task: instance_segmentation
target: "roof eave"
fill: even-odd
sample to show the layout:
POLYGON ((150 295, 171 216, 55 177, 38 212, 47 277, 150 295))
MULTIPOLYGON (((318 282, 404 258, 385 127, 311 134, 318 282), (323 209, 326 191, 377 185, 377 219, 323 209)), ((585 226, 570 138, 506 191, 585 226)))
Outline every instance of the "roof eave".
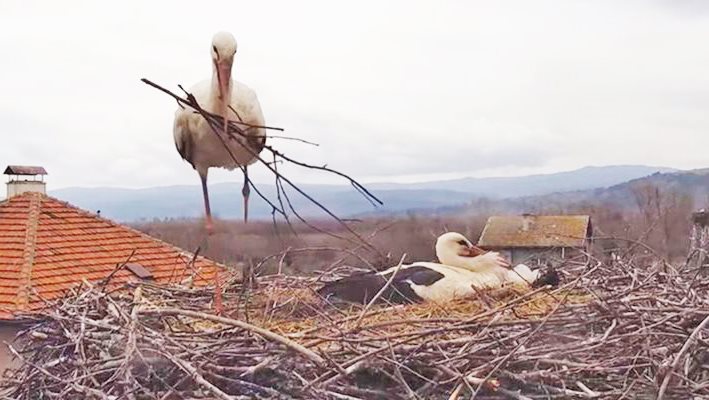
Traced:
POLYGON ((488 244, 479 244, 480 247, 491 250, 496 249, 520 248, 533 249, 539 249, 562 248, 567 248, 584 249, 586 246, 586 244, 578 245, 526 245, 504 244, 496 244, 492 245, 488 244))

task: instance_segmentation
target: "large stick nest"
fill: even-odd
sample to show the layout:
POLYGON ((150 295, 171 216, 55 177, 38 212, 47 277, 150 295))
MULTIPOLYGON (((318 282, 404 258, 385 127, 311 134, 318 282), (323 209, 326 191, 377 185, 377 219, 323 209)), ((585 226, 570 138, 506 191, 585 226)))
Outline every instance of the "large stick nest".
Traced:
POLYGON ((225 287, 225 317, 212 315, 213 289, 138 285, 110 294, 101 286, 85 285, 45 312, 12 346, 22 365, 8 373, 2 391, 4 398, 20 399, 87 398, 116 399, 224 399, 269 398, 368 399, 545 398, 709 398, 709 301, 706 293, 709 280, 696 271, 678 271, 662 262, 634 265, 628 261, 600 262, 593 260, 564 268, 565 284, 557 289, 542 288, 534 290, 515 288, 480 293, 478 297, 443 305, 427 304, 364 307, 328 305, 314 293, 317 279, 276 276, 259 278, 257 286, 233 283, 225 287))

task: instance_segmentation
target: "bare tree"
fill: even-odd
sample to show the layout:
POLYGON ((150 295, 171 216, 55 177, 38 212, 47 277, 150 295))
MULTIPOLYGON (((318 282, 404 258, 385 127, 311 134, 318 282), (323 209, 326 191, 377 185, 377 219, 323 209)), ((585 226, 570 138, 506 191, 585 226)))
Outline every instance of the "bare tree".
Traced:
POLYGON ((689 216, 693 206, 692 198, 688 194, 679 192, 671 188, 662 188, 658 185, 652 184, 643 184, 630 187, 632 194, 643 221, 643 232, 640 239, 646 240, 659 252, 669 259, 686 253, 688 243, 684 239, 689 228, 689 216))

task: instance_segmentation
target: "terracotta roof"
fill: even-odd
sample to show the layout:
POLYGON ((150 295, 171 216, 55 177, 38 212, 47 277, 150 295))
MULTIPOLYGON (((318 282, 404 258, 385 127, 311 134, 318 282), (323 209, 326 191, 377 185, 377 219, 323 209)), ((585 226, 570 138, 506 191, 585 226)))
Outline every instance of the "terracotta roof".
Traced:
MULTIPOLYGON (((197 257, 193 265, 188 265, 193 258, 192 254, 133 229, 110 221, 43 194, 27 192, 0 203, 0 319, 13 319, 13 313, 24 313, 38 310, 47 302, 61 297, 66 290, 81 283, 84 278, 92 283, 105 278, 119 265, 128 261, 141 266, 151 274, 156 283, 178 282, 193 275, 195 284, 208 284, 214 277, 216 268, 222 266, 203 257, 197 257)), ((111 285, 117 285, 139 277, 129 269, 124 268, 113 275, 111 285)))
POLYGON ((489 218, 480 238, 479 246, 489 248, 529 247, 585 247, 587 237, 591 234, 591 221, 589 216, 582 215, 570 216, 543 216, 530 215, 526 216, 493 216, 489 218))
POLYGON ((47 175, 47 171, 43 167, 39 166, 26 166, 10 165, 5 168, 4 175, 47 175))

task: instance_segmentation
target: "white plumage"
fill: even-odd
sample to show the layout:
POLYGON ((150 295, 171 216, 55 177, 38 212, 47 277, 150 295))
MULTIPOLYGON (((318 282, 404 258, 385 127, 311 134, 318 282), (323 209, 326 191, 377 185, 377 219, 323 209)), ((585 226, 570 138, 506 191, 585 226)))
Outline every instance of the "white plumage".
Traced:
MULTIPOLYGON (((526 266, 521 264, 511 270, 509 265, 498 253, 492 252, 481 254, 482 250, 476 248, 460 233, 445 233, 438 238, 436 244, 436 253, 440 263, 418 262, 400 267, 391 284, 381 297, 393 302, 423 301, 446 302, 458 298, 474 295, 479 289, 499 287, 507 283, 522 284, 531 284, 538 278, 538 271, 532 271, 526 266)), ((326 285, 317 292, 326 298, 334 297, 349 301, 365 303, 371 299, 381 290, 396 271, 396 266, 380 272, 354 275, 326 285)))
POLYGON ((204 110, 217 114, 229 120, 259 126, 259 128, 243 126, 247 136, 246 140, 229 139, 224 131, 219 131, 235 158, 232 157, 204 118, 191 108, 180 108, 175 112, 174 129, 174 138, 176 147, 182 158, 189 162, 199 174, 202 184, 208 231, 212 229, 211 213, 207 185, 208 168, 219 167, 229 169, 244 167, 245 178, 243 192, 244 198, 244 215, 246 220, 249 191, 245 167, 257 160, 256 155, 264 148, 265 140, 264 118, 258 99, 254 91, 242 83, 231 79, 232 67, 237 47, 234 37, 227 32, 220 32, 213 37, 211 51, 213 71, 211 79, 200 82, 188 90, 204 110))
MULTIPOLYGON (((404 266, 402 268, 422 267, 434 272, 441 274, 441 278, 432 283, 418 284, 410 278, 402 279, 402 282, 408 285, 418 297, 425 301, 444 302, 452 300, 456 298, 465 297, 476 293, 473 287, 480 288, 490 286, 489 282, 485 281, 486 275, 472 272, 464 269, 438 263, 428 262, 416 262, 416 263, 404 266)), ((395 268, 391 268, 387 270, 377 273, 382 276, 386 276, 393 272, 395 268)))
POLYGON ((471 278, 477 288, 497 287, 506 283, 521 284, 532 284, 539 276, 539 270, 532 271, 527 265, 520 264, 511 269, 508 262, 496 252, 487 252, 482 254, 459 247, 465 244, 468 249, 476 248, 462 234, 451 232, 440 236, 436 246, 436 252, 440 263, 449 266, 464 269, 474 273, 471 278), (458 249, 450 244, 454 242, 458 244, 458 249))

